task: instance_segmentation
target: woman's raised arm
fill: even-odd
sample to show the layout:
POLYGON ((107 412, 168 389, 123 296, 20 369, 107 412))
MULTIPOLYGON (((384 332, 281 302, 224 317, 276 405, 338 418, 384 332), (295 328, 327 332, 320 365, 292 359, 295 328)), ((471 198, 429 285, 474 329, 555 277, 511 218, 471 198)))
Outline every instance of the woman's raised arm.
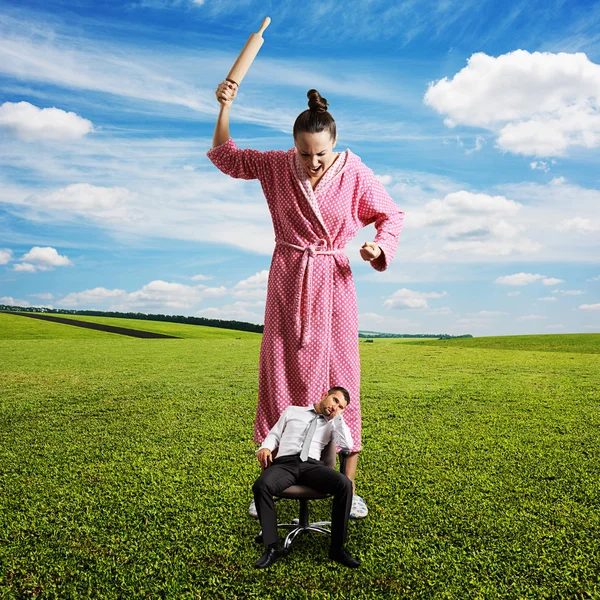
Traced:
POLYGON ((225 142, 230 138, 229 127, 229 116, 231 105, 237 93, 238 85, 226 80, 219 84, 215 93, 218 101, 220 105, 220 109, 214 132, 212 148, 220 145, 225 142))

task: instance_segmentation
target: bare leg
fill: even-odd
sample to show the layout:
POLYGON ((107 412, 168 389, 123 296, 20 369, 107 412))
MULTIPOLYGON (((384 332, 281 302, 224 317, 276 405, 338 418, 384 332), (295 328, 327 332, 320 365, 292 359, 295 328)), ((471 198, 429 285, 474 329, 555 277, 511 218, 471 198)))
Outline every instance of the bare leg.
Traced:
POLYGON ((353 452, 347 457, 346 464, 346 475, 352 482, 352 486, 353 494, 356 494, 355 477, 357 468, 358 456, 358 452, 353 452))

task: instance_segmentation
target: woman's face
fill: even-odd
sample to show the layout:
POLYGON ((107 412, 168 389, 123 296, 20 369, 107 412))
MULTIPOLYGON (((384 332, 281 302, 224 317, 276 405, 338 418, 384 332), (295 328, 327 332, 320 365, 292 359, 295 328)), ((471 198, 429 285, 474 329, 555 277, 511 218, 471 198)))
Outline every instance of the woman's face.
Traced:
POLYGON ((295 139, 295 145, 301 162, 310 178, 317 178, 322 176, 325 172, 333 163, 337 154, 332 153, 335 146, 336 140, 331 137, 329 131, 325 130, 318 133, 308 133, 304 132, 298 133, 295 139))

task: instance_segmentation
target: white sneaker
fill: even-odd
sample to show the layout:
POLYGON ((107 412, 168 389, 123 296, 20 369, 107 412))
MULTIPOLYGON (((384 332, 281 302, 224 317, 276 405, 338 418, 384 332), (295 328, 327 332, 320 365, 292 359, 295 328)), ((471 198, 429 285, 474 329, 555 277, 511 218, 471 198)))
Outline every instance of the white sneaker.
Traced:
POLYGON ((250 505, 248 511, 249 515, 253 518, 258 519, 258 514, 256 508, 255 501, 253 500, 250 505))
POLYGON ((355 494, 352 499, 352 504, 350 514, 350 518, 355 519, 360 519, 366 517, 368 514, 368 509, 366 504, 362 497, 355 494))

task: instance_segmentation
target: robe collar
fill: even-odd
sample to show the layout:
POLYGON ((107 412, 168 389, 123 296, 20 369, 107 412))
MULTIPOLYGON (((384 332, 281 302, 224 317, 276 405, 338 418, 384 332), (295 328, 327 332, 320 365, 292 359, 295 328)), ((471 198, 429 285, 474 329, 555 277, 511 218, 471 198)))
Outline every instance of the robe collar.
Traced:
POLYGON ((335 178, 342 173, 346 166, 350 153, 348 149, 340 153, 336 160, 321 178, 314 191, 307 173, 300 161, 297 151, 294 147, 289 153, 290 165, 303 193, 307 200, 309 205, 322 227, 327 237, 329 237, 318 203, 318 197, 325 193, 335 178))

